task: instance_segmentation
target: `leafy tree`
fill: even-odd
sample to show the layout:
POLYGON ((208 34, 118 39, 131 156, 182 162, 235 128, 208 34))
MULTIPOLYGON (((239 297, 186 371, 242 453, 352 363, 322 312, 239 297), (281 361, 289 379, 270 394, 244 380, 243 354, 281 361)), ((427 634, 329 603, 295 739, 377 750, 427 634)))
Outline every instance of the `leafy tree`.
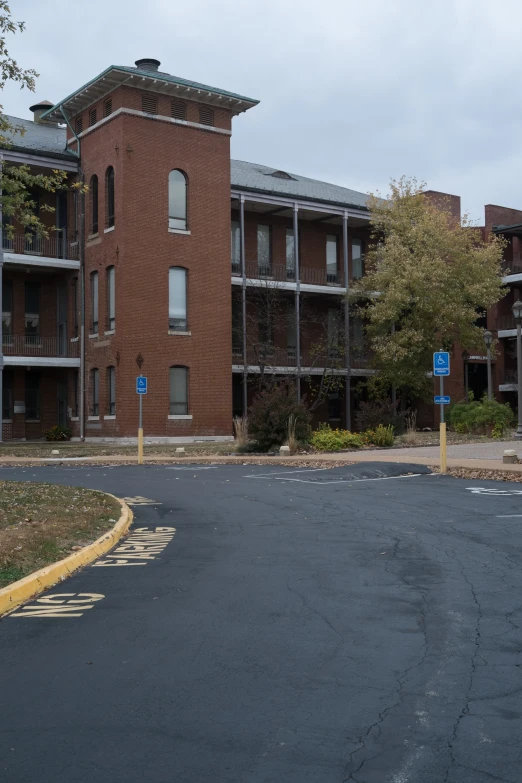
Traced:
POLYGON ((249 434, 255 442, 260 451, 267 451, 271 448, 281 446, 288 437, 288 424, 290 416, 295 416, 295 434, 298 442, 307 441, 309 433, 310 416, 303 402, 297 403, 295 384, 288 380, 284 380, 273 386, 260 391, 254 399, 248 415, 249 434))
MULTIPOLYGON (((0 185, 1 191, 0 202, 3 215, 21 225, 23 229, 34 235, 47 236, 47 230, 36 211, 37 206, 32 194, 37 187, 52 193, 67 186, 67 173, 54 169, 50 175, 34 174, 27 165, 13 165, 3 162, 0 172, 0 185)), ((9 4, 4 0, 0 0, 0 91, 10 81, 19 83, 21 88, 26 88, 34 93, 35 81, 38 75, 34 69, 22 69, 8 52, 6 39, 8 35, 24 32, 25 23, 13 21, 9 4)), ((17 137, 24 134, 23 126, 13 125, 3 113, 3 106, 0 105, 0 147, 6 149, 16 142, 17 137)), ((39 208, 43 211, 53 212, 55 208, 42 204, 39 208)), ((9 234, 14 231, 13 225, 6 225, 5 229, 9 234)), ((79 182, 72 187, 80 188, 79 182)))
POLYGON ((483 331, 476 323, 477 319, 503 296, 501 266, 504 244, 502 239, 492 236, 484 239, 480 230, 473 227, 467 214, 459 223, 441 203, 437 206, 423 193, 423 185, 405 177, 391 183, 391 191, 386 201, 371 194, 369 201, 373 230, 373 242, 366 256, 367 273, 354 287, 353 291, 360 311, 366 321, 366 330, 379 372, 370 382, 376 396, 389 394, 389 389, 393 384, 399 392, 428 397, 432 386, 428 374, 431 368, 432 353, 442 347, 449 350, 455 342, 470 351, 483 349, 483 331))

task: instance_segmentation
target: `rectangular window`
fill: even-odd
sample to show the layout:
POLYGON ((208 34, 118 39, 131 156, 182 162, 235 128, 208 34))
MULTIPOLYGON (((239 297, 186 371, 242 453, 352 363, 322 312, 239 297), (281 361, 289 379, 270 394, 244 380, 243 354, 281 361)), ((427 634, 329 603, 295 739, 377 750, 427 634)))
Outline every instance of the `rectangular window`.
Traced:
POLYGON ((242 301, 237 295, 232 298, 232 351, 233 355, 242 355, 243 348, 242 310, 242 301))
POLYGON ((36 282, 25 282, 25 337, 35 341, 39 340, 40 326, 40 283, 36 282))
POLYGON ((362 249, 362 240, 353 238, 351 243, 352 249, 352 275, 353 279, 360 279, 364 274, 364 265, 362 249))
POLYGON ((12 373, 8 370, 4 370, 2 384, 3 384, 2 397, 2 419, 7 420, 11 419, 12 413, 12 398, 13 378, 12 373))
POLYGON ((172 367, 170 370, 170 415, 188 415, 188 369, 185 367, 172 367))
POLYGON ((79 282, 77 277, 74 278, 72 283, 73 287, 73 319, 74 337, 78 337, 79 329, 79 282))
POLYGON ((185 121, 187 116, 187 111, 186 104, 181 101, 173 100, 171 106, 171 114, 172 118, 185 121))
POLYGON ((337 270, 337 235, 326 235, 326 256, 327 278, 327 283, 338 283, 337 270))
POLYGON ((112 266, 107 269, 107 324, 108 330, 115 330, 115 267, 112 266))
POLYGON ((187 331, 187 283, 186 278, 187 274, 185 269, 180 267, 169 268, 169 330, 180 331, 187 331))
POLYGON ((205 125, 210 126, 214 126, 214 111, 208 107, 202 106, 199 110, 199 123, 205 125))
POLYGON ((328 351, 330 357, 337 357, 341 355, 342 349, 341 341, 342 337, 340 327, 340 315, 339 310, 332 308, 328 308, 328 351))
POLYGON ((74 394, 72 414, 75 418, 79 416, 79 409, 80 387, 80 376, 77 370, 74 375, 74 394))
POLYGON ((98 272, 93 272, 90 276, 91 308, 91 334, 98 334, 98 306, 99 302, 98 297, 98 272))
POLYGON ((297 330, 295 304, 293 301, 289 301, 287 307, 287 351, 289 358, 296 358, 297 342, 297 330))
POLYGON ((155 95, 147 94, 142 94, 142 110, 144 113, 156 115, 157 113, 157 105, 158 107, 157 98, 155 95))
POLYGON ((259 339, 259 348, 260 354, 265 356, 272 355, 274 344, 274 323, 272 313, 268 312, 260 313, 260 316, 258 329, 259 339))
POLYGON ((287 280, 295 280, 295 254, 294 229, 286 229, 286 274, 287 280))
POLYGON ((99 369, 91 369, 91 416, 99 416, 99 369))
POLYGON ((89 113, 89 126, 92 126, 96 124, 97 120, 97 108, 92 108, 89 113))
POLYGON ((362 318, 358 316, 354 316, 351 321, 352 333, 352 340, 354 349, 362 350, 364 346, 364 327, 362 318))
POLYGON ((270 226, 266 225, 257 225, 257 247, 258 269, 259 276, 262 277, 270 276, 271 272, 271 235, 270 226))
POLYGON ((12 322, 13 292, 12 280, 4 280, 2 287, 2 329, 3 345, 11 345, 13 340, 12 337, 12 322))
POLYGON ((109 367, 107 370, 107 384, 108 406, 108 415, 116 415, 116 400, 115 377, 115 367, 109 367))
POLYGON ((25 416, 26 420, 40 420, 40 376, 38 372, 30 371, 26 371, 25 376, 25 416))
POLYGON ((240 224, 238 221, 232 221, 231 226, 231 251, 232 273, 235 274, 241 274, 241 267, 240 224))
POLYGON ((108 117, 112 112, 112 98, 108 98, 104 103, 104 117, 108 117))

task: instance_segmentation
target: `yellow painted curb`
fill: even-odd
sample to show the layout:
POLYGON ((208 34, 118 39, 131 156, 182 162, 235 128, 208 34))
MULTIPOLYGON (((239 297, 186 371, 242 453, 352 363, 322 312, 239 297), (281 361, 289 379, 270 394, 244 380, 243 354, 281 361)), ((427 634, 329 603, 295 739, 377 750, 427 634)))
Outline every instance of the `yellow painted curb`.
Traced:
POLYGON ((15 582, 0 590, 0 616, 12 610, 20 604, 29 600, 46 589, 65 579, 78 569, 90 563, 110 550, 128 530, 132 522, 133 514, 128 505, 121 499, 109 493, 101 493, 114 498, 121 504, 122 510, 120 518, 110 531, 82 549, 55 563, 45 567, 15 582))

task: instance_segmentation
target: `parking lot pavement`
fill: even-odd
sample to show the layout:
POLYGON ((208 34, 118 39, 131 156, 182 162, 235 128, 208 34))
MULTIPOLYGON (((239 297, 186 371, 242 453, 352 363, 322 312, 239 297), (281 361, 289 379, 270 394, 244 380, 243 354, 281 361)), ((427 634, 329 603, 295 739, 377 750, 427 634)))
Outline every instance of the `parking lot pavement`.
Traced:
POLYGON ((469 481, 427 473, 422 467, 377 464, 327 470, 245 466, 50 467, 1 469, 0 478, 61 483, 111 491, 131 502, 136 517, 130 534, 113 552, 0 621, 0 694, 0 778, 8 783, 136 783, 301 783, 307 780, 317 783, 474 783, 522 781, 522 709, 519 702, 522 689, 522 488, 517 484, 469 481))

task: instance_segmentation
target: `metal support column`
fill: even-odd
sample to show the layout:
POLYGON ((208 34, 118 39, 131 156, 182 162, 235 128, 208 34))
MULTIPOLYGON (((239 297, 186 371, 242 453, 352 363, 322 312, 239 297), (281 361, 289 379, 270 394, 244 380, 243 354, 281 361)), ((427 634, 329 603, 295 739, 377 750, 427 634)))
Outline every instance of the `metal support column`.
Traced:
POLYGON ((301 352, 300 329, 300 277, 299 254, 298 214, 298 205, 294 202, 293 209, 293 223, 294 245, 294 259, 296 286, 295 299, 296 335, 296 378, 297 400, 299 403, 301 400, 301 352))
MULTIPOLYGON (((3 440, 3 370, 4 366, 3 345, 3 322, 0 316, 0 444, 3 440)), ((0 202, 0 304, 3 313, 3 266, 4 262, 3 239, 3 219, 1 201, 0 202)), ((0 156, 0 170, 2 165, 3 156, 0 156)))
POLYGON ((243 416, 247 416, 248 404, 248 385, 247 347, 246 300, 246 272, 245 249, 245 234, 244 205, 245 199, 242 194, 240 197, 240 257, 242 280, 242 344, 243 366, 243 383, 242 387, 243 409, 243 416))
POLYGON ((344 303, 344 339, 346 375, 345 394, 345 407, 346 429, 351 431, 351 379, 350 356, 350 333, 349 302, 348 298, 349 292, 349 262, 348 239, 348 215, 346 211, 343 214, 343 266, 344 284, 346 291, 344 303))

